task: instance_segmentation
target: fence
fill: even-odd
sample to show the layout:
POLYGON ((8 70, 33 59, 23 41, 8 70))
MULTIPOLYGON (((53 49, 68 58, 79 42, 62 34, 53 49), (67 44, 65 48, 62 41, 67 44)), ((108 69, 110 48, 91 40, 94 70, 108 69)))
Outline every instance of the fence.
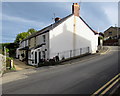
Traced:
POLYGON ((73 50, 69 50, 62 52, 52 54, 52 56, 57 56, 55 55, 59 56, 59 58, 60 60, 70 58, 77 56, 78 56, 89 53, 90 52, 90 48, 88 47, 84 47, 86 48, 81 48, 73 50))

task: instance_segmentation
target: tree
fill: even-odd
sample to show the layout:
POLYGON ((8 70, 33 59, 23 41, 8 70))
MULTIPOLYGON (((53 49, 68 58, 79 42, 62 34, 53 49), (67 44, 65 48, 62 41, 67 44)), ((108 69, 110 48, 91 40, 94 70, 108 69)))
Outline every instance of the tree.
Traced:
POLYGON ((18 43, 30 35, 29 34, 28 32, 23 32, 19 34, 18 34, 15 41, 14 42, 14 43, 18 43))
POLYGON ((20 44, 18 43, 32 34, 38 31, 32 28, 30 29, 27 30, 29 31, 20 33, 16 36, 16 38, 14 42, 15 43, 20 44))
POLYGON ((32 34, 38 31, 32 28, 30 30, 29 28, 27 32, 30 34, 32 34))

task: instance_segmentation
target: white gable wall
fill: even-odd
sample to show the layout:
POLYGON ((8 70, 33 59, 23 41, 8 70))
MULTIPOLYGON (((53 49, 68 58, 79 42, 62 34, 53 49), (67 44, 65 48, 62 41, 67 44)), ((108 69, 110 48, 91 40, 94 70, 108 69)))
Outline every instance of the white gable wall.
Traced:
MULTIPOLYGON (((95 53, 97 49, 98 37, 97 35, 94 35, 93 31, 90 31, 92 30, 88 28, 88 27, 79 17, 75 16, 75 21, 74 19, 74 15, 72 16, 62 23, 49 32, 49 39, 50 37, 49 44, 50 52, 49 57, 52 58, 58 54, 56 53, 60 53, 66 51, 77 49, 83 48, 90 47, 90 51, 91 53, 95 53), (74 26, 74 22, 76 22, 75 28, 74 26)), ((86 48, 85 51, 87 50, 86 48)))
POLYGON ((85 47, 87 44, 90 48, 90 51, 91 53, 95 53, 97 49, 98 43, 98 35, 95 35, 91 29, 82 21, 79 17, 75 16, 76 22, 76 34, 79 36, 84 38, 88 40, 88 44, 85 43, 87 42, 82 41, 82 46, 80 43, 81 41, 78 40, 77 44, 78 42, 77 46, 78 48, 79 44, 83 47, 85 47))
POLYGON ((49 36, 50 40, 49 41, 50 55, 49 54, 50 58, 51 58, 56 55, 57 55, 57 53, 69 50, 73 50, 73 44, 72 46, 73 42, 73 39, 72 41, 73 36, 72 31, 73 33, 73 17, 75 16, 72 16, 70 17, 65 21, 59 25, 49 32, 49 36))

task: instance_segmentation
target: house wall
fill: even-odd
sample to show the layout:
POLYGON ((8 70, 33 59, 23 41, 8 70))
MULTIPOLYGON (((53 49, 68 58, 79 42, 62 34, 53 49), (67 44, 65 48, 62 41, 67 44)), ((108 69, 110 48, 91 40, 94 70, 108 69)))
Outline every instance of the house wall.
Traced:
MULTIPOLYGON (((47 59, 45 60, 49 59, 49 33, 48 32, 37 36, 36 35, 36 40, 34 45, 36 45, 34 47, 42 44, 45 43, 46 44, 41 46, 41 47, 34 49, 33 49, 28 53, 29 57, 28 55, 29 61, 28 59, 28 64, 34 65, 38 65, 39 61, 40 63, 39 59, 40 61, 39 56, 39 52, 41 52, 41 56, 40 56, 42 60, 43 58, 43 52, 45 52, 45 58, 43 59, 47 59), (35 51, 37 54, 37 62, 35 62, 36 57, 35 56, 35 51), (44 34, 45 36, 45 41, 44 43, 43 37, 44 34)), ((34 46, 30 46, 32 47, 34 46)), ((31 40, 32 40, 32 39, 31 38, 31 40)), ((33 43, 32 42, 32 44, 33 44, 33 43)))
POLYGON ((31 48, 35 47, 35 37, 33 37, 29 39, 29 48, 31 48))
MULTIPOLYGON (((49 32, 50 39, 49 44, 50 44, 49 49, 50 47, 50 53, 49 57, 52 58, 57 55, 59 55, 56 53, 59 53, 71 50, 83 48, 90 47, 90 52, 92 53, 96 52, 97 49, 98 37, 97 35, 93 35, 95 34, 87 27, 88 26, 84 24, 82 20, 78 17, 76 15, 75 19, 74 16, 72 16, 65 21, 59 25, 49 32), (75 25, 74 23, 75 21, 75 25)), ((60 58, 62 58, 61 56, 60 58)))
POLYGON ((27 46, 28 46, 28 42, 30 41, 26 40, 24 41, 22 41, 19 46, 19 48, 23 48, 27 46))
POLYGON ((24 50, 18 50, 20 49, 19 47, 16 51, 16 58, 17 58, 22 61, 26 56, 26 51, 24 50), (24 57, 22 57, 22 54, 24 54, 24 57))
MULTIPOLYGON (((36 45, 41 45, 41 44, 45 43, 45 45, 42 46, 43 47, 37 48, 39 50, 42 52, 42 51, 45 51, 46 54, 46 58, 45 59, 49 59, 49 32, 42 34, 36 37, 36 45), (43 35, 45 35, 45 42, 44 42, 44 40, 43 40, 43 35), (46 50, 46 51, 45 50, 46 50)), ((42 55, 42 54, 41 54, 42 55)))
POLYGON ((20 46, 21 48, 25 47, 25 41, 24 41, 20 43, 20 46))
POLYGON ((92 53, 96 53, 97 48, 98 44, 98 35, 95 35, 91 29, 89 28, 88 27, 80 18, 76 16, 75 18, 76 22, 76 33, 78 36, 82 37, 80 38, 78 38, 77 39, 76 44, 77 42, 76 46, 77 48, 81 46, 82 47, 86 47, 86 45, 90 47, 90 52, 92 53), (84 40, 80 39, 83 38, 83 39, 84 40))
POLYGON ((25 46, 29 46, 29 41, 27 39, 25 42, 25 46))
POLYGON ((20 50, 23 48, 29 46, 28 43, 30 41, 26 40, 24 41, 22 41, 19 46, 20 47, 16 49, 16 58, 19 58, 19 60, 23 60, 26 56, 26 51, 28 50, 20 50), (23 54, 24 52, 24 57, 21 56, 21 54, 23 54))
POLYGON ((49 38, 50 36, 49 44, 50 52, 49 57, 52 58, 58 54, 58 53, 68 50, 73 50, 72 43, 73 39, 72 41, 73 37, 73 33, 72 35, 73 27, 73 16, 72 16, 65 21, 59 25, 49 32, 49 38))
POLYGON ((119 31, 117 27, 111 27, 105 31, 104 34, 105 39, 107 39, 109 37, 114 37, 118 35, 120 35, 120 28, 119 31), (117 31, 118 31, 118 32, 117 33, 117 31))

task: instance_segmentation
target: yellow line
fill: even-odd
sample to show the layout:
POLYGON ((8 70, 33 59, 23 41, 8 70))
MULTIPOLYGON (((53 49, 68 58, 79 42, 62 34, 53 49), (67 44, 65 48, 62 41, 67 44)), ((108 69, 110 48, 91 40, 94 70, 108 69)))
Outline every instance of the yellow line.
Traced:
POLYGON ((95 96, 97 94, 103 89, 107 86, 120 75, 120 73, 117 75, 108 82, 103 86, 94 93, 92 93, 94 94, 90 96, 95 96))
POLYGON ((109 52, 111 48, 109 46, 107 50, 108 51, 106 51, 100 54, 105 54, 109 52))
MULTIPOLYGON (((118 79, 112 83, 109 87, 104 90, 101 94, 105 94, 106 92, 110 90, 110 88, 112 88, 120 79, 120 78, 118 79)), ((100 95, 99 94, 99 96, 100 96, 100 95)))

